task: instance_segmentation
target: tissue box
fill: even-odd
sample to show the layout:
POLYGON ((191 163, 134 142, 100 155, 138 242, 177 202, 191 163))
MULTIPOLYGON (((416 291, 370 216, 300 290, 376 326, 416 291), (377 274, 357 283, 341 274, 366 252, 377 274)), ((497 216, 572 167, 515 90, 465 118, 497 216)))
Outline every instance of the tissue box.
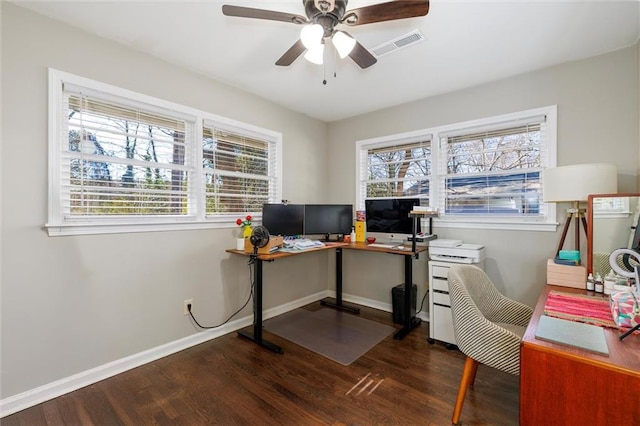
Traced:
POLYGON ((630 328, 640 323, 640 307, 638 304, 638 299, 639 295, 629 291, 613 291, 609 298, 610 306, 614 322, 621 327, 626 327, 630 328))
POLYGON ((556 264, 553 259, 548 259, 547 266, 547 283, 549 284, 582 289, 586 287, 586 267, 581 265, 574 265, 576 266, 568 265, 556 264))

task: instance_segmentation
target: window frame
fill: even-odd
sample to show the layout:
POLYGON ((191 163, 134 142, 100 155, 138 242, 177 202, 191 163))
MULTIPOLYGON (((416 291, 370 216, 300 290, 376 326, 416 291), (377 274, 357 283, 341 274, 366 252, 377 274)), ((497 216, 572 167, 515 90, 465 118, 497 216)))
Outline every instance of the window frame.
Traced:
MULTIPOLYGON (((366 195, 367 191, 368 173, 368 151, 374 149, 393 147, 400 147, 404 145, 427 142, 433 158, 433 136, 431 132, 420 131, 416 131, 393 136, 388 136, 372 139, 365 141, 357 141, 356 146, 357 170, 358 170, 356 194, 357 204, 359 210, 364 210, 364 198, 361 194, 366 195), (366 177, 362 177, 362 173, 367 173, 366 177), (358 154, 360 154, 360 158, 358 160, 358 154)), ((431 176, 428 176, 429 186, 432 186, 431 176)), ((429 198, 432 196, 426 197, 420 197, 416 194, 413 198, 429 198)), ((434 164, 432 159, 431 166, 433 172, 434 164)))
POLYGON ((272 171, 275 181, 273 193, 269 194, 269 202, 278 202, 282 197, 282 134, 277 132, 129 90, 54 69, 48 68, 48 221, 44 226, 49 236, 125 233, 236 227, 236 218, 251 214, 257 221, 261 221, 261 211, 206 215, 205 190, 203 167, 203 127, 205 122, 212 122, 255 137, 265 138, 270 147, 269 153, 275 157, 268 160, 275 163, 272 171), (185 141, 185 145, 192 151, 193 159, 192 181, 189 185, 188 197, 193 206, 194 213, 182 216, 129 216, 122 218, 114 216, 66 217, 64 213, 62 166, 64 145, 68 139, 64 122, 64 84, 82 87, 94 93, 104 94, 104 99, 116 98, 120 101, 128 101, 132 105, 149 104, 150 110, 159 109, 175 112, 177 116, 185 117, 193 122, 193 131, 190 139, 185 141))
MULTIPOLYGON (((355 147, 356 153, 356 204, 358 210, 363 210, 366 192, 363 192, 362 179, 363 168, 366 164, 367 150, 371 148, 398 145, 413 138, 427 135, 431 136, 431 173, 430 180, 429 207, 438 211, 442 212, 445 207, 441 205, 440 188, 440 180, 446 173, 446 164, 442 164, 444 151, 440 142, 444 136, 467 131, 471 132, 479 129, 500 126, 507 127, 532 117, 546 116, 545 126, 546 164, 542 165, 541 169, 555 167, 557 163, 557 105, 551 105, 522 111, 428 128, 410 132, 356 141, 355 147)), ((476 215, 472 217, 458 216, 442 216, 436 219, 438 227, 445 228, 480 229, 524 230, 545 231, 555 231, 557 226, 556 205, 552 203, 540 203, 540 210, 544 209, 543 215, 536 217, 526 217, 520 216, 513 218, 502 216, 486 216, 476 215)))

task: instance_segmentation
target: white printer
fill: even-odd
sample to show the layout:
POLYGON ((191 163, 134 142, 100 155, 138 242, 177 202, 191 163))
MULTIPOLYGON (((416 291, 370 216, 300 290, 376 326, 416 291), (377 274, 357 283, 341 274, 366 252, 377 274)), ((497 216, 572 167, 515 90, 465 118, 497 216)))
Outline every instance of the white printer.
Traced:
POLYGON ((432 260, 436 260, 448 262, 474 264, 482 262, 484 260, 485 256, 484 246, 475 244, 464 244, 461 240, 443 239, 437 239, 429 241, 429 256, 432 260))

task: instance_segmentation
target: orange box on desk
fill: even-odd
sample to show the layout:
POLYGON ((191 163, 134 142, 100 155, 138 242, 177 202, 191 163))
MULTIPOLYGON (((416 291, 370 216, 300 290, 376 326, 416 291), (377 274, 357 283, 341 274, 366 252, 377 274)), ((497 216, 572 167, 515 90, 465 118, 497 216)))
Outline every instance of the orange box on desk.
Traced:
POLYGON ((585 266, 579 265, 574 266, 568 265, 556 264, 552 259, 548 259, 547 266, 547 283, 549 284, 577 288, 585 288, 587 275, 585 266))

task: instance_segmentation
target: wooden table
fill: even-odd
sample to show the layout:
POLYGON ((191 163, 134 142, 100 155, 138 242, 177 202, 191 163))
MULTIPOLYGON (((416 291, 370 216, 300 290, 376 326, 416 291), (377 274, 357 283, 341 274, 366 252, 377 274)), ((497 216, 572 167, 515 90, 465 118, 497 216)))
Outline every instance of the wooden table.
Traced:
MULTIPOLYGON (((336 303, 322 300, 321 304, 342 310, 346 310, 355 313, 359 313, 359 309, 342 303, 342 249, 349 249, 400 255, 404 255, 405 279, 405 293, 403 310, 405 322, 403 328, 393 336, 397 339, 401 339, 414 328, 420 324, 420 319, 415 316, 415 308, 412 313, 411 299, 412 291, 412 259, 428 248, 424 246, 415 247, 414 251, 411 246, 401 249, 369 246, 365 243, 340 243, 328 243, 324 246, 295 252, 275 252, 271 254, 258 254, 254 259, 255 264, 254 275, 255 290, 254 303, 254 313, 253 332, 239 331, 238 334, 274 352, 283 353, 282 348, 262 338, 262 325, 263 263, 312 252, 333 249, 336 254, 336 303)), ((252 254, 229 248, 226 252, 248 256, 252 254)))
POLYGON ((520 412, 520 425, 631 425, 640 423, 640 335, 631 335, 620 341, 618 337, 622 332, 605 327, 605 335, 610 354, 606 356, 581 349, 535 339, 539 319, 544 313, 544 308, 549 292, 553 290, 569 293, 587 294, 585 290, 546 285, 537 303, 534 313, 521 343, 520 412))

